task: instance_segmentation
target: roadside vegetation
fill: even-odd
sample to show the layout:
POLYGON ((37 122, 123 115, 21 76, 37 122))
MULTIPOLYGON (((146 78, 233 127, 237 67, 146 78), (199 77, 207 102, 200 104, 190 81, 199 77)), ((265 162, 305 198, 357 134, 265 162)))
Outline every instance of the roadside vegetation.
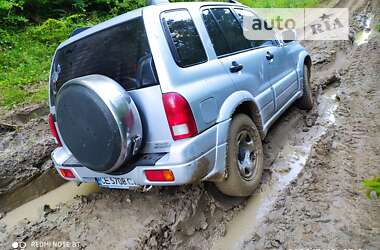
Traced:
POLYGON ((380 175, 379 177, 375 177, 370 179, 364 179, 362 183, 366 190, 365 189, 367 196, 371 199, 375 199, 379 197, 380 197, 380 175))
MULTIPOLYGON (((145 5, 145 0, 58 0, 54 1, 38 0, 0 0, 0 107, 12 108, 21 104, 42 102, 47 99, 47 83, 51 59, 58 44, 67 38, 73 29, 79 27, 93 25, 114 16, 145 5)), ((252 7, 310 7, 318 4, 320 0, 242 0, 241 2, 252 7)))
POLYGON ((108 18, 144 5, 145 0, 120 1, 116 0, 59 0, 55 1, 37 0, 0 0, 0 106, 8 108, 11 108, 20 104, 40 102, 47 99, 47 86, 48 74, 50 67, 51 59, 58 44, 67 38, 73 29, 98 23, 108 18))

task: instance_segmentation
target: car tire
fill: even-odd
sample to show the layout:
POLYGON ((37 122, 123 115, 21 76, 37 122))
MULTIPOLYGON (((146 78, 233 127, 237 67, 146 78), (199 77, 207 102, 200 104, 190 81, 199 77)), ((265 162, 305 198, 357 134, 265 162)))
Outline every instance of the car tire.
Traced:
POLYGON ((255 190, 260 183, 263 170, 263 149, 259 131, 250 117, 244 114, 238 114, 232 118, 230 127, 227 144, 226 170, 225 179, 214 184, 225 195, 236 197, 243 197, 250 196, 255 190))
POLYGON ((297 101, 297 106, 301 109, 307 110, 311 110, 312 109, 314 104, 314 100, 311 88, 310 81, 310 75, 311 71, 309 67, 305 64, 304 66, 304 70, 303 85, 302 84, 303 90, 303 94, 301 98, 297 101))

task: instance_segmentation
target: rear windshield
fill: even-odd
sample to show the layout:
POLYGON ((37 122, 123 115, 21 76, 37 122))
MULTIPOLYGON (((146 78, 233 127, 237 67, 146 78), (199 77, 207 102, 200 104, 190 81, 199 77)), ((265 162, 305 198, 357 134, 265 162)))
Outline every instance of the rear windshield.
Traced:
POLYGON ((101 74, 109 77, 121 84, 126 90, 130 90, 153 85, 158 83, 154 66, 142 18, 139 17, 93 34, 66 46, 58 50, 53 64, 51 77, 54 92, 58 91, 61 86, 70 79, 92 74, 101 74))

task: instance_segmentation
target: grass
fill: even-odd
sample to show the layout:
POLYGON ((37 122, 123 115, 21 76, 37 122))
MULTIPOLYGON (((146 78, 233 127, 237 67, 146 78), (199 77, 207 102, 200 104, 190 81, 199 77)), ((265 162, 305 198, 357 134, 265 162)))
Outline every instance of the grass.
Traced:
MULTIPOLYGON (((50 19, 39 25, 30 25, 23 28, 0 27, 0 107, 4 107, 9 109, 22 104, 37 103, 47 100, 48 90, 47 80, 48 81, 51 59, 58 44, 67 38, 69 34, 74 28, 100 22, 108 17, 100 18, 96 16, 86 17, 82 15, 73 15, 60 20, 50 19)), ((242 3, 252 7, 310 7, 318 4, 320 0, 241 0, 242 3)))
POLYGON ((367 189, 365 190, 368 197, 371 198, 374 196, 376 197, 380 197, 380 176, 369 179, 366 179, 362 181, 363 186, 367 189))
POLYGON ((42 43, 31 38, 28 32, 17 32, 10 35, 12 43, 2 49, 0 59, 0 105, 8 107, 11 107, 17 104, 28 102, 29 103, 39 102, 46 98, 47 94, 47 86, 46 82, 48 78, 48 72, 49 70, 51 57, 54 52, 55 46, 42 43))
POLYGON ((97 17, 92 17, 87 19, 82 15, 74 15, 61 20, 50 19, 39 25, 29 26, 13 30, 10 29, 6 30, 0 29, 0 107, 11 108, 21 104, 36 103, 47 100, 48 90, 48 82, 51 60, 54 52, 59 43, 67 38, 72 30, 77 27, 89 25, 102 21, 97 17))

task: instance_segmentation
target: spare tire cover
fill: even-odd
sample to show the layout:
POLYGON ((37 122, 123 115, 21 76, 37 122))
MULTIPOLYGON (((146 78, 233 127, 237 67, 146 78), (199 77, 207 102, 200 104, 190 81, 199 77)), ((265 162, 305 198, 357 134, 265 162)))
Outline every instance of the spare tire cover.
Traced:
POLYGON ((136 107, 132 99, 126 91, 115 81, 107 77, 100 75, 90 75, 71 80, 65 83, 59 91, 57 95, 56 106, 58 129, 64 144, 77 160, 86 167, 95 171, 108 173, 114 171, 136 154, 141 145, 142 133, 142 127, 140 117, 136 107))

